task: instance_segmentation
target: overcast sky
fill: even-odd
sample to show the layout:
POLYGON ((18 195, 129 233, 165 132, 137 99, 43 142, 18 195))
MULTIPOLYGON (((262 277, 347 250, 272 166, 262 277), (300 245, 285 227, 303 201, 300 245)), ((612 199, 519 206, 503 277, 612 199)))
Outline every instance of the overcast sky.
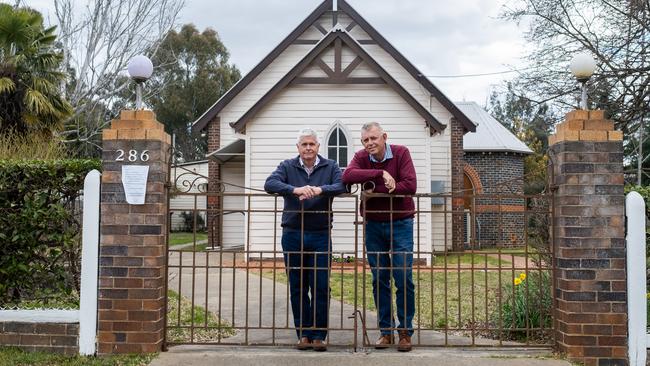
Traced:
MULTIPOLYGON (((496 19, 504 3, 512 0, 347 0, 355 9, 424 74, 430 77, 434 84, 454 101, 475 101, 484 106, 491 89, 505 79, 513 77, 513 73, 488 76, 444 78, 432 76, 450 76, 492 73, 522 67, 521 58, 524 54, 524 42, 521 30, 515 24, 496 19)), ((193 23, 201 30, 207 27, 215 29, 230 52, 232 61, 245 74, 253 67, 320 4, 320 0, 186 0, 186 5, 180 15, 179 24, 193 23)), ((53 0, 25 0, 25 4, 47 13, 53 0)))

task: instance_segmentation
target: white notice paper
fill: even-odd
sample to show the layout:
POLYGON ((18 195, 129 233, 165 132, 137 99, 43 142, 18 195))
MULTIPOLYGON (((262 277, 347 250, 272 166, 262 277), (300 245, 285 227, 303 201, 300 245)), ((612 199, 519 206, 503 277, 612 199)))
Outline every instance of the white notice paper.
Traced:
POLYGON ((122 181, 127 203, 132 204, 144 204, 146 191, 147 181, 149 166, 131 165, 122 165, 122 181))

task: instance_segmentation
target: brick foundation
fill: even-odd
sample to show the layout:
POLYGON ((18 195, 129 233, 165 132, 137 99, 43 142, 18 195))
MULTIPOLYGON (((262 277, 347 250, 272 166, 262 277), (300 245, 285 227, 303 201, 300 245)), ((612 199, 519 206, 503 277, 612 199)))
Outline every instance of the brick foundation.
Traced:
POLYGON ((566 120, 557 126, 557 133, 549 138, 549 154, 552 164, 552 182, 555 186, 555 210, 553 222, 556 264, 556 327, 558 347, 570 360, 588 365, 627 365, 627 331, 626 272, 623 162, 622 133, 613 130, 613 122, 603 119, 603 111, 591 111, 577 110, 567 114, 566 120))
POLYGON ((42 323, 20 322, 0 322, 0 343, 4 346, 17 347, 27 351, 36 351, 51 352, 70 355, 78 354, 79 346, 78 348, 79 323, 42 323))
POLYGON ((110 129, 103 131, 103 167, 101 189, 101 225, 99 271, 98 331, 98 353, 141 353, 158 352, 162 350, 164 336, 165 302, 165 242, 167 215, 167 185, 170 147, 170 138, 151 111, 122 111, 120 120, 114 120, 110 129), (149 166, 145 204, 132 206, 126 202, 121 179, 121 167, 128 164, 149 166), (138 158, 146 149, 150 158, 146 161, 128 161, 129 150, 136 150, 138 158), (116 161, 118 149, 125 150, 127 158, 123 161, 116 161))

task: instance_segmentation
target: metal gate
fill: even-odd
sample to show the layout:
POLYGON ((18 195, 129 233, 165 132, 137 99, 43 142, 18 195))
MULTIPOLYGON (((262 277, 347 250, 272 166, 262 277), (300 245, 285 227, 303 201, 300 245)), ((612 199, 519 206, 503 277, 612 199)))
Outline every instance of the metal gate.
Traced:
MULTIPOLYGON (((549 347, 553 345, 553 240, 550 225, 553 207, 550 194, 463 194, 419 194, 412 196, 416 204, 412 276, 415 289, 415 306, 413 347, 469 346, 492 347, 549 347), (470 202, 469 208, 459 204, 459 199, 470 202)), ((207 177, 186 167, 174 167, 171 175, 167 245, 167 294, 166 343, 273 346, 294 346, 297 339, 292 315, 286 268, 281 243, 282 197, 267 194, 259 190, 221 183, 217 192, 207 192, 207 177)), ((329 235, 332 243, 331 251, 319 253, 328 257, 329 303, 326 344, 355 349, 372 346, 379 333, 372 289, 373 281, 364 244, 365 224, 358 212, 359 203, 377 195, 355 192, 335 197, 331 211, 334 223, 329 235)), ((298 267, 299 271, 316 271, 313 267, 298 267)), ((390 302, 394 313, 401 304, 390 302)), ((393 272, 403 268, 384 268, 393 272)))

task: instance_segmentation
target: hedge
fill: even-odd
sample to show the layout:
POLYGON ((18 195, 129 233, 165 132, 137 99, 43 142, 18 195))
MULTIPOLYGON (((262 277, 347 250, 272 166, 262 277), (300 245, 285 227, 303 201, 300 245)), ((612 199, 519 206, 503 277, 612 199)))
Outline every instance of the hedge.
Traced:
POLYGON ((23 303, 35 302, 46 306, 50 303, 74 303, 78 299, 80 264, 81 209, 79 200, 86 173, 93 169, 100 169, 101 163, 96 160, 0 160, 0 307, 14 306, 23 303))

